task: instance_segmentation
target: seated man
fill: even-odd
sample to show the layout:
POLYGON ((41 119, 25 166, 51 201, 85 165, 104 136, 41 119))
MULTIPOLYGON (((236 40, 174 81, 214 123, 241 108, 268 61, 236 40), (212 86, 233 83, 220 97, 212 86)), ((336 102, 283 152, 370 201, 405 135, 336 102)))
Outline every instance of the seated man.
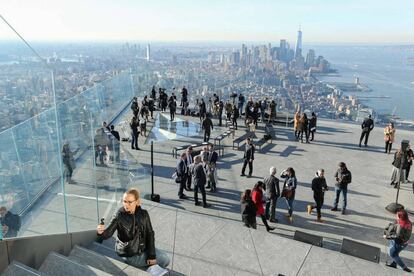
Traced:
POLYGON ((21 226, 21 220, 19 216, 20 215, 13 214, 10 210, 9 212, 5 206, 1 206, 0 209, 0 219, 1 227, 0 231, 2 231, 2 236, 5 238, 10 238, 15 237, 17 236, 21 226))
POLYGON ((162 267, 167 267, 170 261, 167 254, 155 248, 154 232, 151 223, 149 215, 147 211, 142 209, 140 200, 139 191, 133 188, 125 192, 123 196, 123 207, 118 210, 114 215, 109 225, 106 229, 103 223, 97 226, 98 243, 111 237, 117 231, 116 245, 115 249, 118 255, 122 257, 130 265, 140 268, 157 264, 162 267))

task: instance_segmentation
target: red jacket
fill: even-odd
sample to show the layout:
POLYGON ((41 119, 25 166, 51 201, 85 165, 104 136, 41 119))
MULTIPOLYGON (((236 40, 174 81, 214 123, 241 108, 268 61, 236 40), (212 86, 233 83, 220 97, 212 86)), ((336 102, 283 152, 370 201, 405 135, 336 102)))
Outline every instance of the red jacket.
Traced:
POLYGON ((262 203, 263 194, 262 190, 258 189, 257 190, 253 190, 252 195, 252 199, 256 206, 256 215, 260 215, 259 216, 264 214, 263 201, 262 203))

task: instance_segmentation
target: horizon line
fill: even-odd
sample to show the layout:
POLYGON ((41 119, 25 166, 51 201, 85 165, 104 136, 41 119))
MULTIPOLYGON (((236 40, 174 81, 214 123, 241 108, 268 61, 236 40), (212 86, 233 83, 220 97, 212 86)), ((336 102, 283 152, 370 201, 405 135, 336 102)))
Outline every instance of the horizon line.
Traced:
MULTIPOLYGON (((176 44, 177 43, 187 44, 194 43, 207 43, 234 44, 238 43, 241 44, 264 43, 268 44, 269 43, 274 44, 272 43, 278 42, 279 43, 281 39, 272 41, 270 40, 145 40, 123 39, 104 40, 90 39, 60 39, 56 40, 42 39, 36 39, 32 40, 28 40, 28 42, 35 43, 86 43, 99 44, 104 43, 111 44, 128 43, 153 44, 159 43, 163 44, 170 43, 176 44)), ((414 41, 382 42, 356 41, 354 42, 344 41, 311 41, 307 42, 302 42, 303 45, 316 45, 320 44, 327 45, 396 45, 407 46, 414 45, 414 41)), ((4 39, 0 38, 0 42, 22 42, 18 39, 4 39)), ((290 41, 286 39, 287 43, 290 41)))

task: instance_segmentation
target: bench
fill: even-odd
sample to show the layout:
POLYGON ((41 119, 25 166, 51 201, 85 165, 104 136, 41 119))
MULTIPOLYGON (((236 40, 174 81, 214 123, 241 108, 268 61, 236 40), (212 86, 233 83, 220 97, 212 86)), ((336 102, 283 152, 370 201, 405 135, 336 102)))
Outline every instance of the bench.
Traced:
POLYGON ((224 133, 223 133, 219 135, 214 138, 214 145, 216 146, 218 143, 218 146, 221 146, 221 141, 228 136, 228 133, 226 132, 224 133))
POLYGON ((265 129, 265 133, 269 135, 270 136, 270 140, 272 144, 273 139, 276 139, 276 133, 274 128, 272 124, 266 124, 265 129))
POLYGON ((186 145, 178 146, 173 147, 172 152, 173 159, 174 158, 178 158, 178 151, 185 150, 189 147, 192 146, 193 148, 194 149, 199 147, 206 146, 210 143, 206 142, 201 142, 203 143, 190 144, 186 145))
POLYGON ((260 148, 258 149, 261 150, 261 147, 268 141, 264 138, 262 138, 258 141, 253 143, 256 148, 260 148))
POLYGON ((235 144, 237 144, 237 150, 238 150, 240 146, 240 142, 241 143, 247 139, 248 138, 252 138, 256 135, 252 132, 248 132, 239 137, 233 140, 233 144, 232 146, 233 150, 235 148, 235 144))

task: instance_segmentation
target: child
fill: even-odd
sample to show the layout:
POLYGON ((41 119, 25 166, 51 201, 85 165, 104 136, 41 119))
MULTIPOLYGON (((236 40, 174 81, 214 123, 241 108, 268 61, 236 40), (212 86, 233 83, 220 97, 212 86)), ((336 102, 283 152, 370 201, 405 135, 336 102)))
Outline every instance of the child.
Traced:
POLYGON ((256 207, 251 197, 251 191, 252 190, 248 189, 242 194, 241 199, 241 210, 242 220, 243 222, 246 227, 256 229, 256 207))

